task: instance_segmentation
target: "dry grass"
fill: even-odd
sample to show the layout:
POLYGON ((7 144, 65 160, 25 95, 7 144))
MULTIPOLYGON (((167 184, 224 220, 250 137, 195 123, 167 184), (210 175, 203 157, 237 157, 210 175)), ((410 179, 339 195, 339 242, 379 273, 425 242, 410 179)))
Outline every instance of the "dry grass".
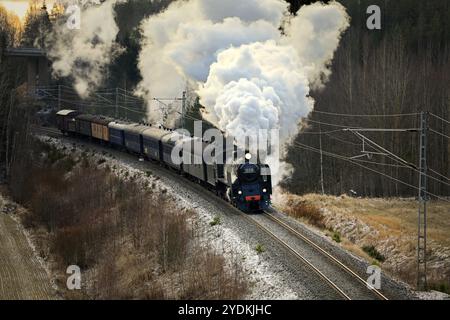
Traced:
MULTIPOLYGON (((303 203, 321 208, 326 208, 330 211, 359 219, 381 231, 381 236, 410 234, 414 236, 417 232, 417 201, 414 199, 387 199, 365 198, 354 198, 346 196, 332 196, 313 194, 308 194, 299 198, 303 203)), ((428 239, 436 241, 446 246, 450 246, 450 204, 442 201, 430 201, 428 204, 428 239)))
POLYGON ((298 219, 302 219, 315 226, 319 228, 325 228, 324 217, 319 208, 315 205, 311 203, 304 201, 296 201, 293 199, 289 199, 284 209, 285 213, 298 219))
MULTIPOLYGON (((341 245, 347 249, 370 262, 381 264, 384 270, 415 286, 416 276, 417 201, 413 199, 390 199, 356 198, 345 196, 333 196, 313 194, 298 196, 284 194, 278 202, 278 206, 285 212, 321 229, 331 238, 334 234, 328 230, 335 230, 340 232, 342 236, 341 245), (382 256, 386 258, 385 262, 380 261, 382 256), (368 250, 367 248, 373 246, 373 250, 368 250), (310 216, 316 217, 311 220, 310 216), (366 245, 366 250, 362 250, 366 245), (380 259, 376 259, 377 255, 380 259)), ((433 288, 448 288, 450 284, 450 204, 442 201, 432 201, 428 202, 427 228, 429 264, 428 262, 429 280, 433 288)))

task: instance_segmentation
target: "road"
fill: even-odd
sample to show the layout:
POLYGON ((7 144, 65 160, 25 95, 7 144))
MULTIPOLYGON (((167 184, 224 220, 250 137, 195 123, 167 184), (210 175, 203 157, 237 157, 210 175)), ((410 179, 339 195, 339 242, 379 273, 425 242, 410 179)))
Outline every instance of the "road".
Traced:
POLYGON ((28 242, 23 230, 17 222, 8 214, 0 212, 0 300, 45 300, 56 299, 56 295, 51 285, 50 280, 46 272, 38 260, 28 242))

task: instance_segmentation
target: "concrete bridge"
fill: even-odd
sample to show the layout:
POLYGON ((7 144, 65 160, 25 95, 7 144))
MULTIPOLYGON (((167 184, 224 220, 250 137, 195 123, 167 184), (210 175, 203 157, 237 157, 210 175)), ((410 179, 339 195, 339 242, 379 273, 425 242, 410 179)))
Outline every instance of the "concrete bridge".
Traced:
POLYGON ((26 63, 27 67, 27 90, 29 94, 33 95, 37 86, 48 86, 50 79, 50 63, 48 59, 44 50, 38 48, 26 47, 19 47, 17 48, 7 48, 4 52, 4 56, 12 59, 16 59, 19 64, 22 60, 26 63))

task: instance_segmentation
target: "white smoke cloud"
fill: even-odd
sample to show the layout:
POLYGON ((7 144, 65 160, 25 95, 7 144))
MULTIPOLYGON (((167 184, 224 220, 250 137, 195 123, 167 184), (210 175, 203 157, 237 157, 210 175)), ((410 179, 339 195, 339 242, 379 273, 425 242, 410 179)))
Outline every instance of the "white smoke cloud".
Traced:
MULTIPOLYGON (((179 96, 188 82, 196 91, 206 109, 204 117, 229 134, 235 136, 251 134, 260 129, 279 129, 281 156, 285 147, 299 130, 299 120, 311 111, 315 102, 309 97, 311 87, 320 87, 330 73, 329 67, 342 33, 349 26, 348 17, 343 6, 336 2, 326 5, 318 3, 302 7, 296 17, 287 17, 287 3, 281 0, 192 0, 173 3, 167 10, 158 15, 149 17, 141 26, 144 39, 143 48, 139 58, 139 66, 143 79, 139 86, 139 91, 150 102, 154 96, 179 96), (284 26, 284 36, 279 30, 280 25, 284 26)), ((271 164, 278 163, 280 167, 287 168, 277 159, 268 159, 271 164)), ((276 184, 283 172, 279 172, 274 178, 276 184)))
POLYGON ((314 85, 321 86, 323 81, 327 79, 331 72, 329 68, 335 51, 338 47, 342 32, 348 28, 349 24, 349 19, 343 6, 336 2, 334 2, 329 5, 318 3, 302 7, 295 18, 289 20, 285 29, 286 37, 283 37, 280 42, 284 45, 292 46, 297 50, 299 58, 309 79, 314 85), (318 77, 322 75, 326 76, 321 81, 318 77))
MULTIPOLYGON (((104 79, 105 73, 105 69, 123 50, 115 41, 119 29, 115 21, 114 6, 118 3, 126 0, 107 0, 98 5, 88 3, 84 6, 81 6, 81 24, 79 30, 68 28, 67 23, 64 18, 55 28, 48 38, 48 54, 53 62, 52 66, 54 75, 58 77, 64 77, 71 76, 74 80, 74 86, 79 95, 83 97, 88 96, 90 92, 100 85, 104 79)), ((62 2, 67 5, 72 4, 73 1, 68 0, 62 2)))
POLYGON ((209 77, 204 85, 200 86, 198 93, 201 98, 200 102, 205 105, 208 113, 204 116, 210 121, 218 125, 220 129, 236 137, 256 132, 260 129, 280 129, 280 141, 286 141, 291 136, 297 132, 297 120, 309 112, 313 106, 313 100, 308 97, 309 90, 307 77, 301 71, 302 65, 293 47, 277 45, 275 41, 271 40, 266 42, 258 42, 228 49, 219 54, 216 62, 211 65, 209 77))
POLYGON ((153 116, 158 114, 152 97, 179 97, 188 82, 196 89, 198 82, 205 82, 209 72, 209 67, 216 59, 218 53, 228 47, 260 41, 265 41, 279 36, 278 25, 288 4, 281 0, 252 0, 242 1, 230 0, 226 1, 212 0, 193 0, 191 1, 178 1, 171 4, 163 13, 149 17, 141 26, 144 41, 138 64, 143 79, 138 88, 137 92, 147 98, 150 119, 154 121, 161 121, 153 116))

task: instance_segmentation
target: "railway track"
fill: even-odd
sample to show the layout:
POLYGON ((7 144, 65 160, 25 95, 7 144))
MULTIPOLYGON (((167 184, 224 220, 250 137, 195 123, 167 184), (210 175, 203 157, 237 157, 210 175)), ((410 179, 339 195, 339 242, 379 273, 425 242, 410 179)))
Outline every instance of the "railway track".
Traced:
MULTIPOLYGON (((319 254, 328 259, 329 261, 337 266, 349 275, 358 283, 370 293, 380 300, 388 300, 388 298, 381 292, 369 284, 363 278, 334 256, 317 244, 282 220, 274 216, 270 211, 263 212, 263 215, 286 230, 311 247, 319 254)), ((290 247, 293 254, 301 256, 300 258, 306 263, 326 281, 328 282, 330 286, 340 293, 345 298, 349 300, 352 299, 350 295, 344 292, 336 283, 331 280, 322 272, 304 257, 290 247)), ((284 241, 282 240, 277 237, 277 241, 284 241)), ((260 222, 254 221, 260 225, 260 222)), ((270 233, 270 230, 266 231, 270 233)))
POLYGON ((243 215, 245 218, 255 224, 259 228, 280 244, 299 260, 313 271, 334 290, 342 297, 347 300, 351 300, 350 296, 349 296, 338 286, 322 272, 307 259, 290 245, 275 234, 271 230, 267 228, 263 225, 255 220, 244 214, 243 215))
MULTIPOLYGON (((282 247, 293 257, 304 266, 311 270, 334 292, 340 297, 346 300, 361 299, 370 299, 389 300, 386 296, 378 290, 374 288, 369 288, 366 281, 337 258, 291 226, 274 215, 275 209, 266 211, 259 215, 249 215, 240 211, 229 203, 217 197, 211 192, 207 192, 199 185, 186 179, 190 188, 202 193, 210 201, 221 202, 221 206, 234 215, 239 215, 245 220, 254 225, 282 247), (322 257, 321 263, 304 253, 306 246, 310 252, 313 251, 315 255, 322 257), (282 236, 280 228, 291 235, 291 239, 287 239, 286 235, 282 236), (335 266, 337 268, 329 268, 326 264, 335 266), (350 289, 349 288, 358 286, 358 290, 350 289), (336 275, 341 281, 335 281, 336 275), (347 276, 343 276, 339 274, 344 272, 347 276), (265 221, 261 220, 263 217, 265 221)), ((34 127, 33 131, 55 137, 61 137, 62 135, 59 131, 53 128, 43 127, 34 127)), ((161 168, 168 175, 175 179, 179 179, 181 177, 173 171, 161 168)))
POLYGON ((31 128, 31 130, 37 133, 41 133, 45 134, 50 135, 53 137, 58 137, 62 136, 62 133, 58 130, 54 128, 48 127, 44 127, 32 125, 31 128))

